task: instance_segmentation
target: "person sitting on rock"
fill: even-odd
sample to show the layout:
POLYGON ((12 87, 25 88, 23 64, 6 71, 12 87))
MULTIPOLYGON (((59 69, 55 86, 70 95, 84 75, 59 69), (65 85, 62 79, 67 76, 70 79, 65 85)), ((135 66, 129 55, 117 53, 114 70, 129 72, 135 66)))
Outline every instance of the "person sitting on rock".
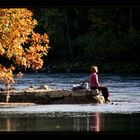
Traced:
POLYGON ((109 95, 109 91, 107 87, 108 86, 102 85, 101 86, 98 80, 98 73, 97 75, 98 71, 98 67, 96 66, 91 66, 90 72, 91 72, 89 76, 88 83, 89 81, 89 86, 91 90, 97 89, 102 92, 102 96, 103 95, 106 102, 110 102, 109 98, 108 100, 109 95))

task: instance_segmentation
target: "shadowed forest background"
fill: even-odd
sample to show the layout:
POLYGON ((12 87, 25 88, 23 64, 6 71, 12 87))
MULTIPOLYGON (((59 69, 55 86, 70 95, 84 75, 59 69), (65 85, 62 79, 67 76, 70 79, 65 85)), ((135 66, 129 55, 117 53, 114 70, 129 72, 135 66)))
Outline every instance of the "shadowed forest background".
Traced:
MULTIPOLYGON (((44 71, 49 72, 89 72, 90 65, 98 65, 100 72, 123 73, 140 73, 140 25, 140 7, 104 7, 72 8, 67 8, 29 8, 34 14, 33 18, 35 18, 38 22, 38 26, 36 26, 35 31, 41 34, 48 33, 51 48, 49 51, 47 56, 43 58, 44 60, 44 67, 40 72, 44 71)), ((0 61, 4 61, 2 57, 0 61)))

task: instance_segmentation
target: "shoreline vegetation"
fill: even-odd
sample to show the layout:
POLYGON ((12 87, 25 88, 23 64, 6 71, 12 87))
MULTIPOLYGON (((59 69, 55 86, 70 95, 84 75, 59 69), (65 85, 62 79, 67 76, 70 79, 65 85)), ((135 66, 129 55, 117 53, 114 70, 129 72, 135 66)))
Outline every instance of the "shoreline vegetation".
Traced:
POLYGON ((93 65, 97 65, 101 73, 140 73, 140 61, 139 57, 140 51, 140 23, 139 19, 140 15, 139 8, 131 7, 121 8, 123 7, 109 7, 105 8, 103 7, 99 7, 78 8, 49 8, 41 8, 37 9, 33 8, 34 18, 38 20, 38 25, 35 29, 37 32, 42 33, 47 32, 49 36, 50 43, 50 50, 48 51, 48 55, 44 57, 44 68, 46 72, 89 72, 90 66, 93 65))
MULTIPOLYGON (((84 63, 84 62, 82 63, 78 62, 72 63, 66 62, 50 64, 45 65, 43 69, 42 69, 37 72, 48 72, 52 73, 59 72, 57 73, 61 72, 59 73, 65 72, 63 73, 72 72, 76 73, 78 72, 89 73, 90 68, 92 64, 96 64, 99 68, 101 73, 123 73, 121 74, 126 73, 133 73, 140 74, 140 64, 136 63, 132 63, 126 62, 127 63, 117 62, 105 63, 103 64, 99 62, 100 63, 95 63, 91 61, 90 60, 90 64, 88 63, 84 63)), ((30 70, 28 71, 27 69, 27 72, 30 72, 30 70)))

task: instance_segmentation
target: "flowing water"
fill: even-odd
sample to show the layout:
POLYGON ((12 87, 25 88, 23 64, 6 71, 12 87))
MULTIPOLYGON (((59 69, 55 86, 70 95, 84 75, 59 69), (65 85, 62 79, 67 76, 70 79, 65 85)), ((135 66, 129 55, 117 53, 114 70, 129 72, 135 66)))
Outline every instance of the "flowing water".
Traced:
MULTIPOLYGON (((61 104, 51 105, 43 105, 21 106, 0 106, 0 131, 15 131, 25 131, 62 132, 123 132, 139 132, 140 130, 139 123, 140 125, 140 75, 136 74, 135 75, 115 74, 99 74, 99 80, 101 84, 105 84, 108 86, 110 93, 110 98, 113 103, 107 104, 67 104, 59 105, 61 104)), ((22 78, 18 79, 15 86, 16 89, 24 89, 30 86, 38 86, 47 84, 51 88, 60 88, 68 90, 71 90, 73 85, 78 84, 88 79, 88 74, 84 73, 37 73, 31 74, 24 74, 22 78)))

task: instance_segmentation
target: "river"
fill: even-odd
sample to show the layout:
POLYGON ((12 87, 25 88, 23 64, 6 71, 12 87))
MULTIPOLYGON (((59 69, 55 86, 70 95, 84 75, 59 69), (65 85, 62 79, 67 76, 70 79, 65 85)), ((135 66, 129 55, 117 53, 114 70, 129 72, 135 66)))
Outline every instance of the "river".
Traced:
MULTIPOLYGON (((16 132, 21 131, 27 132, 33 131, 40 132, 139 132, 140 130, 139 123, 140 125, 140 75, 136 74, 131 75, 125 74, 99 74, 99 80, 101 84, 105 84, 108 86, 110 93, 110 100, 113 102, 109 104, 80 104, 48 105, 17 106, 10 106, 12 107, 4 106, 0 106, 0 132, 16 132)), ((18 79, 15 85, 15 89, 24 89, 30 86, 38 86, 46 84, 51 88, 58 88, 70 90, 74 84, 78 84, 88 79, 88 73, 29 73, 25 73, 22 78, 18 79)))

